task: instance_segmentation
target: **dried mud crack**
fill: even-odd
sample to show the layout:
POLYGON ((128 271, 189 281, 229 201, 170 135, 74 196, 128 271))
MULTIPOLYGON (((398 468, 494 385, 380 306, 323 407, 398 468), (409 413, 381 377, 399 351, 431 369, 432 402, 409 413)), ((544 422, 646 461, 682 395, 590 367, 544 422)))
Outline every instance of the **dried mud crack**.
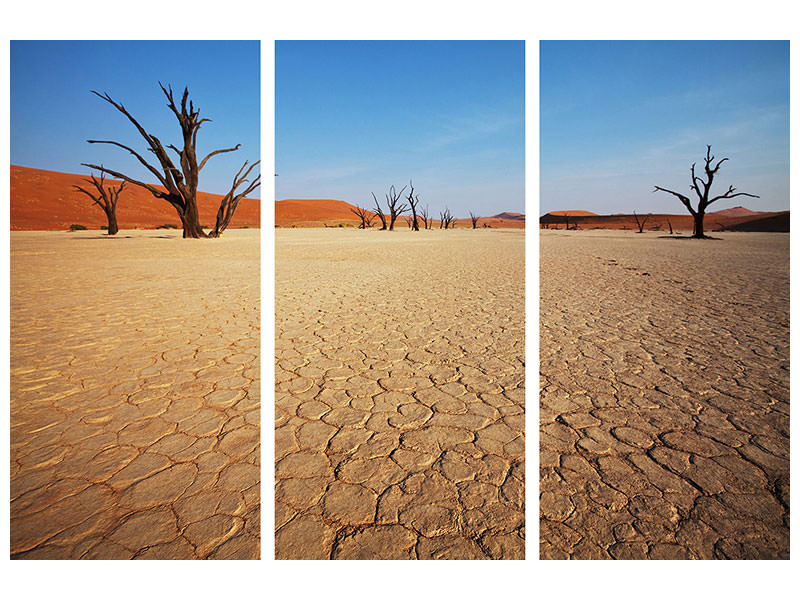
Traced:
POLYGON ((524 233, 517 231, 448 231, 396 232, 323 230, 276 231, 276 558, 285 559, 524 559, 524 233))
POLYGON ((122 231, 115 239, 92 232, 11 232, 11 557, 19 559, 135 559, 259 558, 260 537, 259 233, 230 230, 221 240, 180 240, 180 232, 122 231))
POLYGON ((787 559, 789 552, 789 237, 781 234, 719 234, 723 241, 668 240, 649 233, 607 232, 542 232, 540 261, 540 550, 542 558, 689 559, 787 559))

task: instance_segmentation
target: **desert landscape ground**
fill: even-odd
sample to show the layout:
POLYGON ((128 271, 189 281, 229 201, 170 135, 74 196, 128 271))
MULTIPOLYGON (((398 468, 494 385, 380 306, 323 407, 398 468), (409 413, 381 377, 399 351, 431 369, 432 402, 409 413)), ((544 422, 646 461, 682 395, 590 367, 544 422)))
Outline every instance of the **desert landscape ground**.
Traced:
POLYGON ((662 232, 638 234, 628 231, 545 231, 540 231, 540 548, 542 558, 689 559, 789 558, 789 235, 775 233, 718 233, 715 240, 671 239, 662 232))
POLYGON ((276 496, 275 501, 276 557, 280 559, 524 559, 524 230, 398 230, 276 229, 276 496))
POLYGON ((259 230, 230 229, 217 240, 182 240, 180 231, 127 231, 121 218, 122 231, 112 237, 95 232, 11 231, 10 326, 10 553, 17 559, 129 559, 258 558, 260 542, 259 230))

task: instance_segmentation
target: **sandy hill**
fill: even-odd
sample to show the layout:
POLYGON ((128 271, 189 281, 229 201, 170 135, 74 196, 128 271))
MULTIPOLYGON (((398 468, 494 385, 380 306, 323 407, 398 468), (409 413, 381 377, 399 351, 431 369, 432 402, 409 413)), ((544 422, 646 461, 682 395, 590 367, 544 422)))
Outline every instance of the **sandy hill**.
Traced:
MULTIPOLYGON (((87 175, 64 173, 11 165, 10 202, 11 230, 66 230, 72 224, 80 224, 92 229, 98 229, 107 223, 104 213, 85 195, 73 189, 73 185, 87 186, 84 181, 87 175)), ((153 228, 166 224, 180 225, 180 220, 171 206, 138 186, 128 185, 120 197, 117 209, 118 224, 121 229, 142 229, 153 228)), ((229 227, 260 227, 260 201, 256 199, 242 199, 229 227)), ((213 227, 221 195, 198 192, 198 205, 202 226, 213 227)), ((118 185, 118 181, 106 179, 107 184, 118 185)))
POLYGON ((748 209, 742 206, 738 206, 713 212, 708 214, 723 216, 737 217, 748 216, 754 216, 762 214, 762 213, 748 209))
MULTIPOLYGON (((329 227, 350 226, 357 227, 361 220, 351 211, 356 207, 346 201, 327 199, 286 199, 275 202, 275 224, 279 227, 329 227)), ((506 212, 490 217, 481 217, 478 223, 479 228, 485 226, 496 228, 524 228, 525 223, 523 214, 506 212)), ((471 220, 467 218, 460 218, 455 220, 457 228, 471 227, 471 220)), ((395 224, 396 228, 406 228, 407 224, 405 220, 409 215, 402 215, 395 224)), ((435 223, 434 227, 438 229, 438 213, 433 215, 435 223)), ((379 221, 376 217, 374 224, 379 226, 379 221)))
MULTIPOLYGON (((728 209, 714 213, 707 213, 704 222, 704 227, 707 232, 728 230, 747 231, 789 232, 789 211, 769 212, 757 212, 741 207, 736 209, 728 209)), ((553 211, 540 217, 540 227, 552 229, 563 229, 568 225, 579 230, 594 229, 607 229, 638 230, 636 216, 631 214, 595 215, 597 214, 582 215, 573 213, 586 211, 553 211)), ((668 233, 671 227, 673 231, 685 233, 693 231, 693 218, 688 212, 683 214, 638 214, 639 221, 646 219, 643 231, 663 231, 668 233)))
POLYGON ((489 218, 495 219, 510 220, 516 220, 525 221, 525 215, 521 213, 511 212, 502 212, 489 218))

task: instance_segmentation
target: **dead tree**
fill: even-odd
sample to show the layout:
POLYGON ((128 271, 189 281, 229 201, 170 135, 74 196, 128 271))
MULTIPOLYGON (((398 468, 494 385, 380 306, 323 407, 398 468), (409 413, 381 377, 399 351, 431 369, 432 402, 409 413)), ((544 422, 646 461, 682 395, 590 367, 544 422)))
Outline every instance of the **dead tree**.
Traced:
POLYGON ((424 229, 428 230, 430 225, 429 214, 429 210, 427 205, 421 209, 420 214, 420 220, 422 221, 424 229))
POLYGON ((440 212, 440 229, 442 228, 446 229, 451 228, 454 218, 454 216, 450 213, 449 208, 445 208, 444 212, 440 212))
POLYGON ((387 205, 389 210, 389 215, 390 219, 389 224, 389 230, 392 231, 397 218, 408 211, 408 207, 405 203, 401 204, 398 204, 406 187, 405 185, 399 192, 396 192, 394 186, 392 185, 389 192, 386 196, 387 205))
POLYGON ((471 211, 469 212, 473 230, 474 229, 477 229, 477 225, 479 218, 479 217, 475 215, 471 211))
POLYGON ((212 151, 198 162, 196 151, 197 132, 202 124, 211 120, 199 117, 199 111, 188 98, 188 88, 184 89, 179 108, 175 102, 171 86, 166 87, 158 83, 168 101, 167 105, 179 122, 182 135, 182 148, 170 144, 165 147, 155 135, 148 133, 128 111, 106 93, 102 94, 92 90, 93 94, 112 105, 130 121, 147 143, 149 151, 154 154, 158 162, 158 166, 151 164, 140 154, 133 149, 118 142, 103 140, 88 140, 89 143, 110 144, 128 151, 156 178, 161 187, 136 180, 119 172, 96 165, 83 164, 148 190, 155 197, 163 199, 175 208, 183 226, 183 238, 203 238, 219 236, 230 221, 240 199, 260 185, 260 175, 254 179, 241 195, 236 193, 238 187, 249 180, 245 179, 260 161, 254 163, 245 172, 247 161, 234 178, 231 190, 222 199, 215 227, 210 236, 204 232, 200 224, 197 203, 197 191, 200 172, 212 156, 237 150, 240 146, 212 151), (167 149, 174 151, 179 160, 177 168, 167 149))
POLYGON ((376 214, 380 220, 382 225, 380 229, 382 231, 387 229, 387 225, 386 216, 383 212, 380 206, 374 193, 371 193, 374 199, 376 210, 376 214))
POLYGON ((412 212, 411 230, 415 231, 419 231, 418 218, 416 209, 419 203, 419 199, 418 195, 414 197, 414 191, 413 182, 410 181, 410 190, 409 194, 407 198, 408 203, 412 212))
POLYGON ((95 186, 96 192, 91 192, 81 186, 75 185, 73 187, 87 196, 105 212, 108 224, 108 235, 115 235, 119 230, 116 215, 116 208, 120 193, 125 189, 126 182, 122 181, 118 187, 110 186, 104 187, 104 175, 101 171, 99 180, 91 173, 89 178, 83 180, 95 186))
POLYGON ((669 231, 670 235, 673 235, 673 229, 670 221, 667 217, 667 223, 669 227, 669 231))
POLYGON ((359 217, 360 221, 359 229, 364 229, 372 227, 372 222, 375 216, 374 214, 367 210, 358 206, 354 207, 349 210, 359 217))
POLYGON ((635 210, 633 213, 638 229, 638 233, 643 233, 643 229, 645 225, 651 214, 643 215, 641 220, 639 214, 638 216, 635 210))
POLYGON ((216 238, 220 236, 228 226, 241 199, 245 197, 260 185, 260 173, 250 183, 247 178, 254 167, 260 164, 260 161, 255 162, 247 169, 248 162, 246 161, 240 170, 234 177, 231 188, 221 200, 214 227, 207 237, 216 238), (237 193, 237 189, 242 185, 249 182, 249 184, 245 189, 237 193))
POLYGON ((691 184, 690 189, 695 191, 698 198, 697 209, 692 206, 691 201, 687 196, 656 185, 654 191, 661 191, 666 192, 678 198, 692 215, 694 220, 694 231, 692 237, 700 239, 705 238, 703 226, 704 217, 708 206, 720 199, 729 199, 739 196, 746 196, 759 199, 759 196, 742 192, 736 192, 736 188, 731 185, 726 193, 710 198, 710 191, 714 178, 720 167, 728 158, 723 158, 712 166, 715 157, 710 154, 711 145, 707 145, 707 151, 704 168, 706 179, 696 175, 695 170, 696 162, 691 165, 691 184))

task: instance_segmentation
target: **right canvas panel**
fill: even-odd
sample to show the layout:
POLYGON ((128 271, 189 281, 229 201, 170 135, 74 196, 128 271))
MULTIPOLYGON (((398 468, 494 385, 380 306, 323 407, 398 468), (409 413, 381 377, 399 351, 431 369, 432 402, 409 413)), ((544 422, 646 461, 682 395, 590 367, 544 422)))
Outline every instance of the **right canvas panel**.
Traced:
POLYGON ((789 43, 779 41, 541 42, 540 87, 541 174, 540 235, 540 556, 544 559, 789 559, 789 43))

